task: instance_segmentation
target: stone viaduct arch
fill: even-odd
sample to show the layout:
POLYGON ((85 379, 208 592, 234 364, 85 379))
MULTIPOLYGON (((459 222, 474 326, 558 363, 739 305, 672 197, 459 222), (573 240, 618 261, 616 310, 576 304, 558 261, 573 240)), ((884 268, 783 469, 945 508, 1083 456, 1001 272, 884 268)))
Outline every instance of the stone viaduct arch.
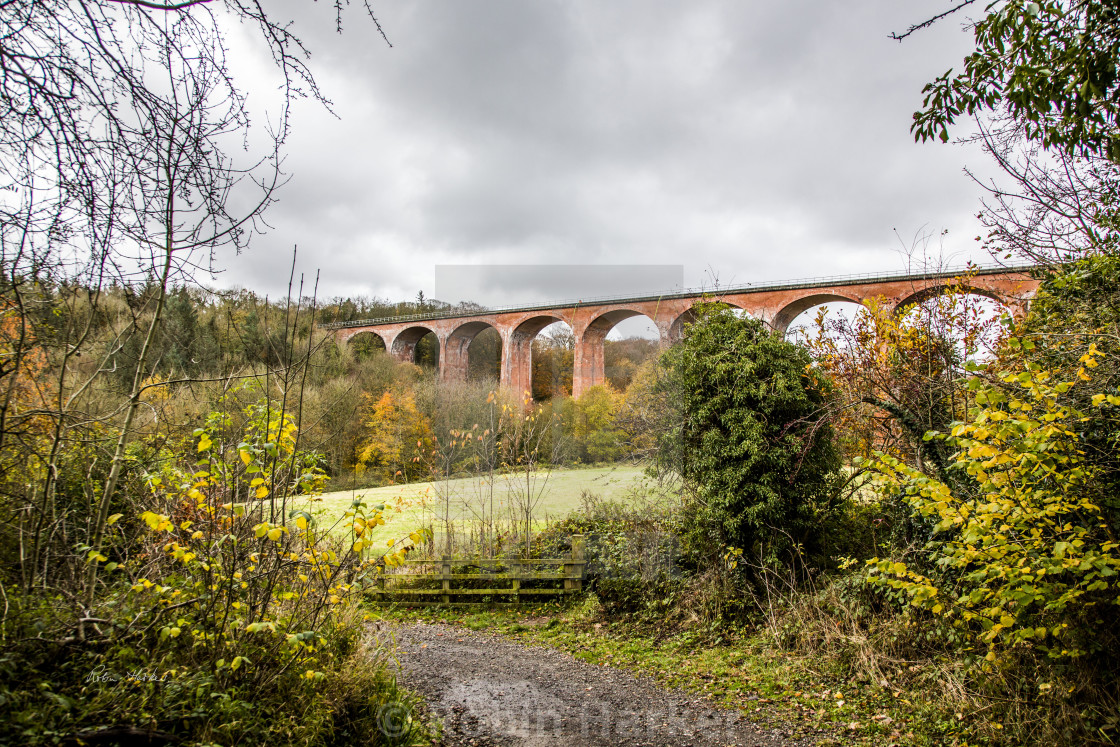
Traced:
POLYGON ((518 315, 511 319, 505 333, 498 329, 503 338, 501 372, 499 380, 500 385, 519 393, 532 391, 532 342, 543 329, 557 322, 563 322, 574 329, 571 318, 560 309, 559 313, 531 313, 518 315))
POLYGON ((850 302, 862 305, 864 299, 859 299, 836 293, 815 293, 797 299, 789 303, 776 313, 770 323, 773 328, 782 332, 786 332, 791 324, 801 313, 818 305, 837 302, 850 302))
MULTIPOLYGON (((471 344, 478 335, 487 329, 493 328, 492 324, 478 320, 463 322, 453 329, 447 334, 446 341, 441 341, 440 348, 440 371, 441 377, 447 380, 466 381, 469 364, 469 349, 471 344)), ((507 343, 503 337, 502 342, 503 353, 507 343)))
POLYGON ((358 330, 355 334, 348 336, 346 342, 353 342, 356 340, 367 340, 371 341, 375 340, 379 342, 382 349, 388 352, 389 348, 385 341, 385 337, 376 330, 366 328, 358 330))
MULTIPOLYGON (((424 325, 415 325, 404 328, 393 336, 391 346, 387 348, 392 356, 397 359, 408 362, 414 362, 416 347, 420 340, 428 334, 436 331, 424 325)), ((441 353, 444 347, 444 340, 439 339, 439 347, 441 353)), ((437 332, 437 340, 440 337, 437 332)))
POLYGON ((597 312, 593 311, 580 330, 572 329, 576 336, 576 349, 574 353, 573 396, 578 396, 577 391, 581 393, 591 387, 606 382, 604 342, 611 330, 621 321, 638 316, 644 316, 651 320, 658 328, 663 345, 667 342, 666 333, 658 319, 656 306, 651 309, 648 304, 636 304, 632 307, 626 306, 597 312))
MULTIPOLYGON (((1004 298, 989 288, 962 286, 961 290, 968 293, 990 299, 1006 306, 1013 316, 1020 316, 1026 311, 1026 303, 1004 298)), ((951 287, 946 284, 932 286, 915 292, 897 302, 892 310, 895 314, 902 309, 928 300, 951 287)))
POLYGON ((544 305, 466 313, 441 313, 330 324, 324 327, 332 329, 341 344, 359 333, 374 332, 387 342, 386 350, 399 359, 412 361, 417 341, 430 332, 436 335, 439 346, 439 376, 446 381, 466 379, 469 343, 483 330, 492 326, 502 338, 500 385, 518 392, 531 391, 531 343, 541 329, 563 320, 575 336, 573 395, 578 397, 590 387, 605 381, 603 342, 612 328, 624 319, 643 314, 657 326, 662 346, 676 341, 694 316, 692 308, 701 301, 724 302, 766 322, 783 333, 798 314, 818 304, 839 301, 865 304, 874 298, 882 299, 895 311, 954 287, 1001 302, 1017 316, 1024 312, 1039 283, 1027 267, 1013 268, 992 267, 962 271, 887 275, 781 283, 766 283, 717 291, 690 292, 562 305, 544 305))

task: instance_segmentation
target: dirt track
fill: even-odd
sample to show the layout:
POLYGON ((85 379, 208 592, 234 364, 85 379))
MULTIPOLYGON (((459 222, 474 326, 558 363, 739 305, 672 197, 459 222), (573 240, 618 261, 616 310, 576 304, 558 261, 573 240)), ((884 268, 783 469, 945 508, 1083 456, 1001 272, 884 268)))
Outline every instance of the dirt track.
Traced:
POLYGON ((741 745, 745 747, 794 747, 812 744, 784 733, 755 727, 738 714, 718 707, 704 699, 659 687, 654 681, 617 669, 585 663, 552 649, 526 646, 496 636, 447 626, 416 623, 393 628, 399 644, 399 681, 424 696, 430 714, 444 720, 442 746, 479 745, 539 746, 550 745, 647 745, 661 747, 688 745, 741 745))

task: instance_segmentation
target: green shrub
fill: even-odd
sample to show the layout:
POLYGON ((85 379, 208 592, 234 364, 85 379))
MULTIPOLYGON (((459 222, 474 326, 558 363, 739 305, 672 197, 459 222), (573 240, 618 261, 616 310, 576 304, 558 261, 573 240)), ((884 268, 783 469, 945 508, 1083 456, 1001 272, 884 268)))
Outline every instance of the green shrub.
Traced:
MULTIPOLYGON (((399 688, 388 670, 383 654, 361 639, 360 619, 356 616, 324 633, 319 648, 293 668, 291 656, 267 647, 245 646, 241 656, 252 663, 236 666, 230 661, 200 661, 188 645, 173 640, 160 642, 137 640, 131 645, 89 646, 25 642, 8 648, 0 657, 0 744, 49 745, 74 736, 88 736, 123 726, 177 736, 187 745, 252 743, 273 745, 344 744, 393 745, 414 744, 425 735, 426 726, 417 720, 399 733, 384 728, 385 713, 414 712, 414 698, 399 688), (307 677, 308 669, 323 673, 322 677, 307 677)), ((127 606, 121 613, 137 612, 127 606)))
POLYGON ((697 321, 687 327, 682 341, 668 350, 661 361, 667 373, 663 383, 679 410, 676 424, 663 436, 658 459, 683 477, 695 496, 685 509, 693 546, 718 554, 726 544, 738 547, 760 562, 795 562, 798 557, 818 557, 822 530, 837 509, 835 482, 841 460, 824 417, 828 385, 817 376, 805 351, 755 319, 738 317, 725 307, 710 304, 699 311, 697 321))
MULTIPOLYGON (((1100 507, 1093 503, 1088 489, 1097 474, 1084 460, 1075 429, 1087 416, 1060 403, 1077 382, 1055 380, 1050 372, 1033 365, 1018 373, 1003 374, 1003 388, 974 381, 976 405, 968 422, 956 424, 950 435, 931 433, 926 437, 945 439, 959 450, 953 468, 964 472, 976 483, 977 492, 962 494, 891 457, 883 456, 874 464, 884 488, 904 497, 917 512, 936 522, 936 534, 926 548, 937 570, 925 575, 891 558, 869 561, 873 582, 904 591, 912 604, 944 618, 973 638, 964 651, 974 651, 994 666, 1015 649, 1035 649, 1055 659, 1075 658, 1090 653, 1104 666, 1116 666, 1116 627, 1120 605, 1120 548, 1100 507)), ((1087 380, 1096 363, 1091 349, 1084 355, 1080 378, 1087 380)), ((1099 394, 1089 399, 1104 406, 1108 396, 1099 394)))
POLYGON ((86 565, 99 570, 91 607, 74 612, 69 595, 45 595, 37 588, 7 592, 2 634, 8 642, 0 662, 0 739, 3 744, 55 744, 67 738, 91 737, 116 728, 157 731, 193 744, 313 745, 343 743, 406 744, 424 735, 420 723, 383 735, 382 712, 409 700, 394 684, 378 651, 363 640, 361 616, 354 603, 382 564, 396 564, 407 545, 379 560, 369 558, 366 530, 383 522, 381 509, 356 501, 346 515, 349 538, 338 537, 316 524, 306 508, 326 480, 315 456, 298 451, 294 419, 275 403, 263 400, 245 408, 243 426, 216 412, 187 440, 169 448, 158 470, 148 475, 143 512, 116 513, 108 518, 104 552, 80 547, 86 565))

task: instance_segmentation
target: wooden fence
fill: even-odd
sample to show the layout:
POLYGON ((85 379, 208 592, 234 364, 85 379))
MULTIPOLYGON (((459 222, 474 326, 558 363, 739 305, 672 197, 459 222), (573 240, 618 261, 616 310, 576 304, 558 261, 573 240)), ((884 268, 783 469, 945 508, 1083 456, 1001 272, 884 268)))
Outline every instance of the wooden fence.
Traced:
POLYGON ((572 551, 557 559, 521 559, 515 558, 489 559, 444 557, 440 559, 415 560, 406 558, 401 566, 380 576, 377 589, 371 593, 374 601, 399 603, 416 606, 429 605, 480 604, 489 596, 489 604, 520 604, 525 598, 554 597, 581 591, 585 568, 583 535, 572 535, 572 551), (466 572, 452 572, 457 568, 471 568, 466 572), (485 588, 476 588, 480 581, 486 581, 485 588), (508 586, 498 586, 492 582, 508 582, 508 586))

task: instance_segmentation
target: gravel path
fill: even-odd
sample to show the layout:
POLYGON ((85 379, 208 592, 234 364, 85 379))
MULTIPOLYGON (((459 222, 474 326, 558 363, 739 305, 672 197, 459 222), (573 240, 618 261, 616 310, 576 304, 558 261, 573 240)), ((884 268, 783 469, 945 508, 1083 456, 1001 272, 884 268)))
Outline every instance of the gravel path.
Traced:
POLYGON ((496 636, 442 625, 410 624, 391 628, 399 646, 399 682, 424 696, 429 713, 444 720, 443 747, 500 745, 504 746, 609 745, 676 747, 685 745, 763 747, 797 747, 812 744, 779 731, 766 730, 753 725, 735 712, 725 710, 702 698, 663 689, 651 679, 609 667, 591 665, 549 648, 527 646, 496 636))

